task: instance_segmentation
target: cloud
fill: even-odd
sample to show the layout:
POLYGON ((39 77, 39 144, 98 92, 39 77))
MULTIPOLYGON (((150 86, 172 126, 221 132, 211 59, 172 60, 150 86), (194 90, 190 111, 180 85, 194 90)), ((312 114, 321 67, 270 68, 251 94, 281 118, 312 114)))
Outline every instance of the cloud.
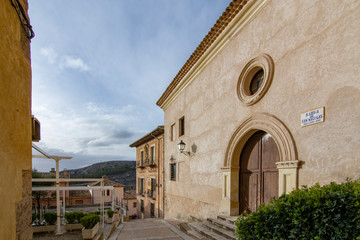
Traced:
POLYGON ((63 56, 61 60, 59 65, 61 69, 68 68, 83 71, 88 71, 90 70, 89 66, 85 64, 83 60, 80 58, 69 56, 63 56))
POLYGON ((61 109, 55 109, 51 106, 45 103, 40 106, 34 106, 33 112, 40 121, 42 129, 42 139, 39 144, 47 149, 50 149, 55 152, 59 152, 63 151, 70 155, 75 157, 79 155, 96 157, 100 160, 109 157, 122 160, 129 160, 133 159, 135 155, 133 149, 129 148, 129 144, 145 133, 143 131, 135 130, 135 127, 128 126, 139 120, 131 111, 132 105, 127 105, 116 108, 92 103, 88 103, 80 110, 69 108, 65 111, 61 109))
POLYGON ((135 134, 127 130, 119 130, 115 132, 112 135, 113 138, 120 139, 127 139, 133 136, 135 134))
POLYGON ((49 47, 45 47, 40 49, 40 54, 44 56, 50 64, 57 64, 60 69, 72 69, 82 71, 89 71, 90 67, 84 62, 84 60, 79 57, 64 55, 59 56, 59 55, 53 48, 49 47))
POLYGON ((48 47, 46 48, 42 48, 40 51, 41 54, 46 57, 49 62, 49 63, 54 64, 56 62, 58 54, 57 54, 53 48, 48 47))

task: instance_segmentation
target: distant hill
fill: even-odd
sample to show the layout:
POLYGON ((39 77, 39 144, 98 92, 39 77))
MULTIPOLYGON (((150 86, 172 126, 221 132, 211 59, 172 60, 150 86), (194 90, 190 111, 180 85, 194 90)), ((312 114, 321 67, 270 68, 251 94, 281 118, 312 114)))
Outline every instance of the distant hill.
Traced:
POLYGON ((108 161, 106 162, 102 162, 91 165, 83 168, 67 170, 71 178, 100 178, 105 175, 111 180, 115 181, 124 185, 128 188, 135 188, 136 184, 136 161, 108 161))

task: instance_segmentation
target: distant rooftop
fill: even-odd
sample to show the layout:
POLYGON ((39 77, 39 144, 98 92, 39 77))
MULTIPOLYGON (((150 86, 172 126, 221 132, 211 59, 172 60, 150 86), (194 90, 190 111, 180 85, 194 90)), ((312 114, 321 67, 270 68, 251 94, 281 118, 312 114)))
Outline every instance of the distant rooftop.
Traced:
POLYGON ((164 127, 165 126, 161 125, 159 126, 151 132, 139 139, 130 145, 130 147, 137 147, 159 136, 163 134, 164 132, 164 127))
MULTIPOLYGON (((114 181, 110 180, 105 176, 104 181, 104 186, 122 187, 124 187, 124 185, 114 181)), ((99 186, 101 185, 101 181, 97 181, 97 182, 89 184, 89 186, 99 186)))
POLYGON ((136 191, 135 189, 133 190, 125 190, 124 193, 124 199, 136 199, 136 191))

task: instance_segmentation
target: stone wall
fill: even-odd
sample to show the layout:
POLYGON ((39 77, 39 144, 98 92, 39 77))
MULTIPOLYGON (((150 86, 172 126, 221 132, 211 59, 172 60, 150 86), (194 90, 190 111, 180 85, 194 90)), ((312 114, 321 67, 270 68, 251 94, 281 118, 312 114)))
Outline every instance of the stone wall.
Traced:
MULTIPOLYGON (((239 19, 239 29, 233 29, 220 41, 216 42, 220 47, 212 49, 214 54, 200 59, 198 63, 182 81, 169 98, 165 110, 165 170, 173 160, 177 163, 177 181, 170 181, 169 171, 165 171, 166 193, 166 218, 179 218, 188 220, 191 215, 202 218, 212 217, 222 213, 231 214, 228 205, 223 211, 224 179, 222 168, 226 167, 226 154, 232 138, 240 126, 249 119, 263 114, 277 120, 289 135, 294 144, 294 159, 283 160, 301 162, 296 173, 296 185, 326 184, 332 181, 340 182, 348 178, 360 178, 360 151, 359 147, 360 137, 360 82, 357 78, 360 74, 360 48, 359 44, 360 32, 360 1, 291 1, 268 1, 250 16, 251 20, 243 25, 239 19), (269 88, 260 101, 250 106, 240 101, 237 90, 240 73, 250 60, 265 53, 270 55, 274 63, 274 76, 269 88), (319 107, 325 107, 325 122, 301 128, 300 114, 319 107), (170 126, 174 124, 178 129, 178 120, 185 115, 185 135, 180 137, 177 130, 174 141, 170 139, 171 131, 170 126), (190 158, 178 152, 177 145, 182 139, 187 145, 187 151, 193 150, 190 158)), ((231 198, 226 201, 236 201, 236 192, 238 188, 238 181, 231 180, 230 192, 231 198)), ((231 173, 239 170, 231 169, 231 173)))
MULTIPOLYGON (((31 134, 31 74, 30 51, 30 44, 20 23, 19 17, 9 0, 0 0, 0 29, 1 33, 0 42, 0 126, 1 133, 0 138, 0 160, 1 164, 0 171, 0 235, 2 239, 32 239, 32 232, 30 227, 31 221, 31 146, 32 139, 31 134)), ((23 0, 19 2, 23 5, 24 10, 27 11, 27 1, 23 0)))

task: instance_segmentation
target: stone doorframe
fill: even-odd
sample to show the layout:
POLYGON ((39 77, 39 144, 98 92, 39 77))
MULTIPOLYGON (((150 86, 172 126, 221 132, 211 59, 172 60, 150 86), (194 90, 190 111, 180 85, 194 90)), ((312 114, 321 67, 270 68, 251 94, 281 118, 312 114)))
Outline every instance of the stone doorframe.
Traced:
POLYGON ((260 130, 267 132, 273 137, 277 145, 281 161, 276 163, 279 173, 279 196, 284 193, 287 193, 298 188, 298 173, 299 161, 297 157, 296 147, 294 141, 290 132, 282 122, 274 116, 266 113, 258 113, 244 121, 236 130, 230 140, 225 154, 224 165, 221 169, 223 182, 223 193, 221 207, 221 213, 228 215, 239 215, 239 161, 241 152, 248 139, 256 132, 260 130))

